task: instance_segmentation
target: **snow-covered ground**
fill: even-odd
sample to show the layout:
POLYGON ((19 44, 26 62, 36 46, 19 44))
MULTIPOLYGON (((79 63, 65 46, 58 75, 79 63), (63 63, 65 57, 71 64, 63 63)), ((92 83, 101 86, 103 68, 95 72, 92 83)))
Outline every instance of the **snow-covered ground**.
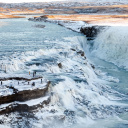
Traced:
POLYGON ((53 20, 47 19, 48 22, 55 23, 57 24, 65 27, 72 30, 72 31, 79 32, 80 32, 81 27, 85 26, 86 23, 82 21, 69 21, 57 20, 53 20))
POLYGON ((67 28, 71 30, 76 32, 80 32, 81 27, 88 26, 90 25, 88 24, 83 21, 75 21, 61 20, 48 19, 44 19, 40 17, 36 17, 38 18, 29 18, 30 21, 38 21, 43 22, 43 21, 47 22, 54 23, 67 28))
POLYGON ((23 8, 26 7, 31 9, 29 10, 38 9, 42 9, 40 8, 45 9, 43 8, 47 9, 47 7, 55 7, 55 9, 59 8, 58 9, 61 7, 62 8, 65 7, 63 8, 67 7, 66 8, 74 7, 91 6, 98 6, 113 5, 123 5, 128 4, 128 1, 126 0, 78 0, 80 1, 76 0, 67 0, 53 1, 51 0, 51 2, 46 1, 42 1, 42 0, 40 2, 36 1, 30 2, 25 1, 25 4, 23 1, 23 3, 13 1, 12 0, 12 4, 10 0, 9 1, 5 2, 7 1, 2 1, 5 3, 0 3, 0 6, 4 8, 15 8, 15 9, 19 8, 20 11, 21 7, 23 8))
POLYGON ((37 80, 33 80, 29 81, 29 84, 28 81, 23 81, 13 80, 3 81, 1 86, 0 89, 0 96, 4 96, 11 95, 14 93, 12 90, 13 89, 7 88, 7 86, 10 87, 15 87, 13 88, 17 89, 17 91, 31 90, 38 89, 42 89, 46 87, 47 83, 47 81, 43 79, 42 78, 42 82, 41 84, 41 79, 37 80), (32 83, 35 82, 35 86, 32 86, 32 83))
MULTIPOLYGON (((127 0, 79 0, 79 2, 86 2, 91 4, 95 4, 95 5, 113 5, 114 4, 116 5, 117 4, 121 3, 121 4, 127 4, 128 2, 127 0)), ((72 2, 77 2, 77 0, 69 0, 69 1, 72 1, 72 2)), ((68 1, 68 0, 67 0, 68 1)))
POLYGON ((58 3, 61 2, 82 2, 95 3, 101 4, 102 3, 107 3, 111 4, 116 3, 121 3, 125 4, 128 3, 128 1, 126 0, 78 0, 80 1, 76 0, 46 0, 48 1, 42 0, 25 0, 27 1, 23 0, 16 1, 10 0, 6 0, 8 1, 1 0, 0 2, 7 3, 20 3, 25 2, 23 3, 36 2, 55 2, 53 4, 58 1, 58 3))

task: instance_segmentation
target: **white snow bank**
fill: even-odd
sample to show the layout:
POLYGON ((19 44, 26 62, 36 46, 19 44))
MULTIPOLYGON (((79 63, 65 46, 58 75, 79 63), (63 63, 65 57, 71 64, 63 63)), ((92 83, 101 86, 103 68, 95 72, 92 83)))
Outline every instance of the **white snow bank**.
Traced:
POLYGON ((84 26, 85 26, 85 22, 81 21, 66 21, 68 22, 64 21, 59 21, 59 25, 60 24, 67 28, 77 32, 80 32, 81 27, 84 26))
POLYGON ((41 84, 41 79, 37 79, 39 80, 35 80, 29 81, 29 85, 27 81, 19 81, 19 84, 17 80, 13 80, 3 81, 3 85, 0 86, 0 96, 4 96, 11 95, 13 94, 13 90, 6 87, 7 86, 12 86, 19 91, 30 90, 38 89, 42 89, 46 87, 47 83, 48 82, 44 79, 42 79, 42 83, 41 84), (35 86, 32 86, 32 83, 35 82, 35 86))
MULTIPOLYGON (((118 3, 116 2, 124 3, 128 3, 128 1, 126 0, 79 0, 79 2, 87 2, 100 3, 118 3)), ((78 1, 76 0, 69 0, 72 1, 78 1)))
POLYGON ((8 126, 4 125, 0 125, 0 128, 11 128, 8 126))
POLYGON ((42 103, 44 101, 48 100, 49 96, 44 96, 46 97, 42 97, 40 98, 34 99, 24 102, 17 102, 15 103, 22 104, 27 104, 28 106, 32 106, 42 103))

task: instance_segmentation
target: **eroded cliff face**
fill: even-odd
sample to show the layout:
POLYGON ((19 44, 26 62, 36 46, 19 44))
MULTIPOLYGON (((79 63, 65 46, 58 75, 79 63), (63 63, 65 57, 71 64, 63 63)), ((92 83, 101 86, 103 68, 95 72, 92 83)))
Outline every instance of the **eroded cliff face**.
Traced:
POLYGON ((16 89, 13 87, 9 87, 7 88, 12 89, 13 92, 12 95, 2 96, 0 98, 0 104, 11 103, 12 102, 19 101, 23 101, 21 102, 25 101, 38 98, 44 96, 45 96, 46 92, 47 93, 50 82, 48 82, 46 86, 47 87, 45 87, 42 89, 37 89, 39 88, 32 90, 28 90, 18 91, 18 89, 16 89))
MULTIPOLYGON (((102 30, 108 26, 91 25, 85 23, 87 22, 81 21, 77 21, 63 20, 56 20, 59 19, 59 17, 56 19, 56 16, 52 16, 54 17, 48 15, 44 15, 39 17, 30 18, 27 20, 33 21, 37 21, 48 22, 57 24, 61 26, 65 27, 74 31, 83 33, 85 36, 86 34, 87 40, 93 40, 98 34, 99 33, 102 31, 104 31, 102 30)), ((61 15, 60 18, 61 19, 61 15)), ((72 20, 72 18, 70 19, 72 20)))
POLYGON ((11 77, 9 78, 1 78, 1 85, 0 108, 0 114, 8 114, 12 112, 19 111, 25 112, 26 111, 31 111, 38 108, 39 107, 43 106, 44 104, 48 104, 50 102, 50 98, 49 97, 42 101, 40 101, 40 102, 31 106, 27 105, 26 103, 29 101, 36 99, 45 97, 48 92, 49 87, 51 82, 50 81, 44 82, 43 78, 39 77, 32 78, 16 77, 11 77), (8 85, 9 81, 11 82, 11 85, 8 85), (41 82, 36 82, 39 80, 41 80, 41 82), (41 102, 41 105, 40 103, 41 102))
POLYGON ((17 16, 10 14, 11 15, 5 14, 0 13, 0 19, 7 19, 11 18, 9 19, 16 18, 26 18, 23 16, 17 16))
POLYGON ((95 36, 96 38, 96 36, 100 30, 100 27, 96 26, 92 26, 88 27, 81 27, 80 31, 85 35, 86 35, 87 39, 90 40, 94 38, 95 36))

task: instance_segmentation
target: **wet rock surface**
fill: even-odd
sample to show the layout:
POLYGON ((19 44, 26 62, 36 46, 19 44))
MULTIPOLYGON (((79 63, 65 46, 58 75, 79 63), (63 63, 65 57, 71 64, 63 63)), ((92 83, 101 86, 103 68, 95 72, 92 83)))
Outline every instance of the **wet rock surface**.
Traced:
POLYGON ((39 24, 32 27, 41 28, 45 28, 45 25, 41 25, 39 24))
POLYGON ((28 105, 24 103, 24 104, 17 103, 13 103, 10 105, 6 107, 1 109, 0 112, 0 114, 8 114, 14 112, 31 112, 37 109, 42 108, 43 108, 43 106, 48 104, 50 102, 50 98, 48 98, 48 99, 41 102, 39 103, 41 104, 37 104, 32 106, 28 106, 28 105))
POLYGON ((99 32, 105 28, 104 26, 91 26, 89 27, 81 27, 80 31, 81 31, 82 34, 83 32, 84 36, 85 34, 88 40, 92 40, 96 37, 99 32))
POLYGON ((58 67, 61 68, 62 68, 62 64, 60 63, 58 63, 58 67))
POLYGON ((85 55, 84 51, 81 50, 76 53, 82 55, 80 56, 85 56, 85 55))

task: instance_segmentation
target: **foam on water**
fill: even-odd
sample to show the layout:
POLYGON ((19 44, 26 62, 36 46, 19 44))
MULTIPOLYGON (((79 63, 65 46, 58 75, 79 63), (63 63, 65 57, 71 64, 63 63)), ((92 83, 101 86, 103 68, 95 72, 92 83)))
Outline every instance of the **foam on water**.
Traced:
POLYGON ((111 62, 120 67, 122 67, 126 69, 128 69, 128 55, 127 57, 128 53, 128 30, 127 32, 128 27, 126 25, 125 27, 121 26, 122 27, 109 27, 104 30, 100 33, 99 33, 97 37, 94 41, 93 47, 91 48, 92 50, 92 54, 98 57, 107 61, 111 62))
MULTIPOLYGON (((60 128, 74 127, 78 126, 83 127, 83 125, 87 127, 95 123, 97 119, 105 119, 109 117, 113 117, 115 115, 128 111, 127 104, 122 104, 117 101, 122 99, 121 94, 112 89, 107 85, 106 78, 110 81, 119 83, 118 79, 111 77, 106 76, 105 80, 98 76, 103 76, 103 73, 95 73, 99 72, 93 68, 88 61, 85 56, 81 55, 81 51, 83 51, 83 47, 85 47, 86 42, 86 38, 79 34, 71 36, 67 35, 63 38, 59 39, 55 39, 51 41, 47 39, 47 45, 50 45, 50 48, 40 48, 37 50, 32 50, 28 49, 27 51, 17 52, 14 53, 9 56, 4 56, 0 62, 4 67, 6 64, 7 73, 2 72, 4 76, 10 75, 14 75, 15 73, 19 74, 19 71, 25 72, 37 70, 43 77, 48 79, 52 82, 49 88, 48 96, 51 97, 50 103, 42 108, 41 108, 34 112, 34 116, 37 120, 30 118, 23 117, 23 119, 20 126, 25 127, 25 120, 29 121, 30 127, 34 127, 55 128, 59 127, 60 128), (62 64, 59 68, 58 64, 62 64), (118 94, 118 97, 114 94, 118 94)), ((5 115, 4 119, 12 122, 16 122, 14 117, 18 117, 19 113, 11 113, 8 118, 5 115)), ((63 28, 58 28, 60 33, 58 34, 59 38, 65 34, 60 35, 61 31, 63 32, 63 28)), ((0 119, 3 118, 1 115, 0 119)), ((65 30, 69 32, 69 30, 65 30)), ((27 103, 29 104, 29 100, 27 103)), ((39 39, 42 40, 42 38, 39 39)))

